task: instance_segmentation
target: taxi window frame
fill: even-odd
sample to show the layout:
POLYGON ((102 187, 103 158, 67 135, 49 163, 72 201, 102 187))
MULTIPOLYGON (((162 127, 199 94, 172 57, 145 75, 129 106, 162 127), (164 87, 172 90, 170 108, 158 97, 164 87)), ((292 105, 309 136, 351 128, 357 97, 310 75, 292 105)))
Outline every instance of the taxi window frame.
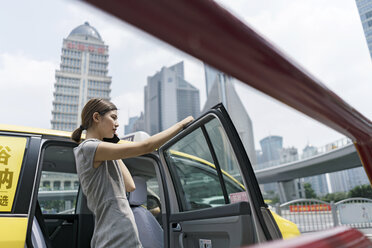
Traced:
MULTIPOLYGON (((178 206, 179 212, 182 213, 197 211, 198 210, 185 210, 183 205, 185 205, 182 195, 183 189, 178 178, 174 178, 179 174, 176 171, 176 169, 169 165, 168 159, 164 151, 168 149, 173 145, 194 131, 200 128, 206 141, 214 163, 223 194, 225 205, 226 206, 230 204, 229 196, 227 192, 226 183, 227 183, 224 177, 216 155, 215 150, 211 142, 208 132, 205 127, 205 124, 214 119, 217 119, 224 130, 227 137, 226 137, 232 148, 239 164, 239 168, 245 187, 244 191, 251 195, 253 193, 248 189, 254 188, 245 181, 252 181, 252 175, 255 179, 252 166, 248 157, 246 161, 248 161, 250 166, 252 170, 252 174, 248 177, 250 180, 243 179, 245 176, 242 167, 247 167, 242 165, 242 159, 238 159, 239 153, 238 155, 239 144, 235 144, 236 140, 232 140, 231 135, 227 129, 228 125, 233 125, 232 123, 228 123, 225 116, 215 108, 223 108, 223 106, 219 104, 214 108, 207 112, 196 120, 198 123, 194 126, 192 125, 183 130, 182 133, 171 139, 171 140, 161 147, 161 156, 163 156, 168 168, 170 172, 170 176, 172 180, 176 195, 178 206)), ((254 204, 254 201, 262 199, 263 204, 256 207, 257 211, 262 207, 266 207, 266 204, 264 203, 260 190, 258 198, 256 194, 254 196, 254 200, 248 202, 254 204)), ((205 209, 214 209, 212 207, 205 209)), ((245 149, 243 152, 245 153, 245 149)))
MULTIPOLYGON (((38 162, 37 182, 34 187, 35 192, 34 196, 36 196, 33 201, 35 206, 36 202, 38 199, 39 188, 41 180, 41 177, 43 169, 42 165, 46 149, 51 146, 62 146, 66 144, 70 147, 74 148, 78 146, 78 144, 71 140, 67 139, 52 139, 46 138, 42 140, 42 143, 40 149, 40 158, 38 162)), ((75 211, 74 216, 76 213, 76 209, 78 205, 78 197, 79 199, 78 195, 76 198, 75 211)), ((80 182, 79 181, 79 186, 77 190, 79 195, 80 186, 80 182)), ((76 160, 75 162, 75 167, 76 165, 76 160)), ((47 215, 49 214, 44 214, 47 215)))
MULTIPOLYGON (((38 200, 38 189, 40 184, 42 171, 42 161, 44 157, 44 153, 45 149, 49 146, 55 145, 59 145, 65 143, 70 144, 68 145, 75 147, 79 145, 71 140, 67 138, 55 136, 45 135, 47 136, 39 136, 39 141, 38 151, 39 149, 37 162, 33 164, 36 168, 34 176, 34 180, 32 188, 32 197, 30 203, 30 209, 28 217, 28 224, 26 238, 26 242, 27 247, 33 247, 32 241, 31 239, 32 225, 35 216, 36 204, 38 200)), ((78 196, 75 204, 78 206, 78 196)), ((80 191, 80 184, 78 189, 80 191)))
MULTIPOLYGON (((186 205, 183 198, 185 198, 181 195, 184 191, 180 181, 178 177, 178 173, 174 167, 169 165, 169 159, 165 152, 167 150, 172 146, 194 131, 200 128, 206 141, 213 160, 215 160, 215 157, 213 157, 212 152, 206 138, 203 130, 204 124, 208 122, 215 117, 207 114, 197 120, 199 125, 192 126, 185 129, 181 134, 167 142, 161 149, 161 156, 163 156, 167 167, 170 173, 170 177, 171 177, 174 190, 176 195, 179 212, 182 213, 191 212, 197 210, 188 210, 184 209, 184 205, 186 205)), ((220 185, 223 184, 218 176, 218 178, 220 185)), ((216 171, 218 175, 219 173, 216 165, 216 171)), ((226 192, 222 191, 223 195, 226 192)), ((210 209, 212 208, 207 208, 210 209)))

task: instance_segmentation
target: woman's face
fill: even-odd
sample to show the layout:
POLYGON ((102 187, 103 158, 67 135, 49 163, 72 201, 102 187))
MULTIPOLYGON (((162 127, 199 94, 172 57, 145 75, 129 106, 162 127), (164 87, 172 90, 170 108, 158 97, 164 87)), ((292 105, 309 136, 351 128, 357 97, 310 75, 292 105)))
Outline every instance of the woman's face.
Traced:
POLYGON ((116 132, 117 129, 119 125, 117 121, 117 111, 115 110, 113 110, 108 112, 100 118, 99 128, 103 137, 106 138, 112 138, 116 132))

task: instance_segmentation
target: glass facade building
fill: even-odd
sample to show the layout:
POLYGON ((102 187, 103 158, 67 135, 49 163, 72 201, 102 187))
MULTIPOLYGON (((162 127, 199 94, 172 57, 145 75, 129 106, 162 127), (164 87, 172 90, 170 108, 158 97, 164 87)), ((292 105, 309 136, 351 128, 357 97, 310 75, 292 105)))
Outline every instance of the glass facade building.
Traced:
POLYGON ((107 76, 108 70, 108 49, 97 30, 87 22, 72 30, 68 37, 63 40, 61 55, 60 69, 55 72, 54 98, 53 103, 52 118, 51 123, 52 129, 71 131, 80 125, 80 114, 85 104, 89 99, 99 97, 110 101, 111 83, 111 77, 107 76))
POLYGON ((184 65, 182 61, 170 67, 162 67, 160 72, 158 72, 153 76, 147 77, 147 84, 144 89, 144 103, 145 109, 144 117, 145 131, 151 135, 164 130, 181 120, 190 115, 196 118, 200 113, 200 97, 198 89, 184 79, 184 65))
MULTIPOLYGON (((330 193, 328 187, 327 178, 326 174, 322 174, 322 175, 313 176, 304 178, 303 181, 305 183, 310 183, 312 188, 316 194, 318 196, 322 196, 328 194, 326 193, 330 193)), ((303 150, 302 156, 301 159, 306 159, 317 155, 319 150, 315 147, 309 144, 307 144, 307 145, 303 150)))
POLYGON ((251 162, 255 168, 256 162, 256 154, 254 142, 253 129, 253 124, 235 89, 234 83, 238 81, 230 76, 206 64, 204 64, 207 99, 202 111, 203 113, 207 111, 216 104, 221 103, 225 106, 232 120, 251 162))
POLYGON ((262 149, 263 155, 263 162, 276 161, 280 162, 280 153, 283 148, 283 138, 280 136, 275 136, 271 135, 266 137, 259 141, 262 149))
POLYGON ((369 50, 371 58, 372 58, 372 0, 356 0, 356 3, 360 17, 364 32, 369 50))

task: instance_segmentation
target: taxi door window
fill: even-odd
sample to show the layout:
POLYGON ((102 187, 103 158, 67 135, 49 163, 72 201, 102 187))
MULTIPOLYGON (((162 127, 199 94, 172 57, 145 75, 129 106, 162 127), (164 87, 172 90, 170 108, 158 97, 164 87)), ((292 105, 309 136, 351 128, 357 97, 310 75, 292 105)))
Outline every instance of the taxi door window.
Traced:
POLYGON ((211 153, 209 149, 201 128, 199 128, 194 131, 186 136, 180 141, 174 144, 171 149, 177 151, 185 153, 185 154, 194 156, 201 159, 205 160, 208 162, 213 163, 213 161, 211 153))
POLYGON ((239 166, 228 139, 220 123, 217 119, 213 119, 184 137, 166 150, 165 154, 176 189, 178 199, 182 211, 188 211, 197 209, 217 207, 231 203, 231 199, 243 198, 246 196, 244 187, 241 180, 239 166))
POLYGON ((43 214, 74 214, 79 186, 78 177, 76 172, 75 161, 73 153, 73 147, 56 145, 49 145, 44 151, 42 166, 42 171, 38 194, 38 200, 43 214))
POLYGON ((232 148, 228 138, 223 128, 220 123, 217 119, 214 119, 205 124, 206 129, 210 139, 223 175, 225 185, 227 190, 228 197, 229 203, 231 200, 236 201, 238 198, 246 200, 246 195, 238 193, 245 191, 245 189, 240 172, 239 165, 234 152, 232 148))
POLYGON ((211 207, 214 206, 208 202, 219 200, 224 204, 224 196, 220 181, 219 180, 217 171, 213 163, 212 155, 209 149, 205 137, 201 128, 198 128, 173 145, 164 152, 174 181, 178 199, 180 206, 183 211, 187 211, 211 207))

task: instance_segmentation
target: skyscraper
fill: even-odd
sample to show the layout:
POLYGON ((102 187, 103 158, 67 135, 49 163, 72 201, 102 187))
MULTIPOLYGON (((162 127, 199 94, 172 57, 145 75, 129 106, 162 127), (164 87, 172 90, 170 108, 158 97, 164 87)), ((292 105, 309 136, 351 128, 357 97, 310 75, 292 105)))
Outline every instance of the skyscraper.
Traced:
MULTIPOLYGON (((260 143, 262 151, 262 164, 257 164, 256 168, 254 169, 262 169, 274 166, 280 164, 280 155, 283 148, 283 137, 279 136, 270 135, 260 140, 260 143)), ((263 188, 265 192, 276 192, 278 188, 278 184, 276 183, 269 183, 263 185, 263 188)))
POLYGON ((186 117, 190 115, 196 118, 200 113, 200 103, 199 90, 184 79, 184 68, 183 61, 170 67, 162 67, 160 72, 158 72, 153 76, 148 77, 147 84, 144 89, 145 123, 145 131, 152 135, 161 131, 167 128, 186 117))
POLYGON ((298 152, 297 148, 293 147, 290 147, 286 148, 282 148, 280 151, 280 162, 281 164, 293 162, 298 160, 298 152))
POLYGON ((356 0, 356 2, 358 10, 362 24, 365 36, 369 50, 371 58, 372 58, 372 0, 356 0))
POLYGON ((207 95, 207 99, 202 111, 203 113, 218 103, 222 102, 229 114, 235 126, 249 158, 252 164, 252 165, 256 165, 256 153, 254 143, 253 129, 252 122, 241 101, 235 89, 234 84, 235 79, 229 76, 222 72, 217 70, 210 66, 205 64, 204 66, 205 70, 206 88, 207 95))
MULTIPOLYGON (((322 196, 328 193, 330 193, 329 192, 326 173, 321 175, 313 176, 304 178, 303 181, 305 183, 310 183, 312 188, 317 195, 318 196, 322 196)), ((302 157, 300 158, 305 159, 318 155, 318 149, 312 145, 308 144, 303 150, 302 157)))
POLYGON ((213 84, 222 81, 221 78, 223 77, 224 73, 221 72, 206 64, 204 64, 205 73, 206 89, 207 98, 212 88, 213 84))
POLYGON ((140 131, 144 131, 144 115, 142 111, 140 115, 141 116, 137 116, 129 118, 128 123, 128 125, 125 125, 125 130, 124 134, 126 135, 135 132, 140 131))
POLYGON ((53 129, 72 131, 80 124, 80 114, 85 103, 92 98, 97 97, 110 100, 110 93, 111 77, 107 76, 108 70, 108 46, 104 42, 96 29, 85 22, 84 24, 77 27, 71 31, 67 38, 63 40, 60 69, 55 71, 55 86, 51 124, 53 129))
POLYGON ((133 116, 135 117, 130 117, 128 121, 128 124, 124 126, 124 135, 128 134, 134 131, 133 130, 133 129, 135 122, 141 117, 137 116, 133 116))
POLYGON ((329 173, 330 179, 331 188, 331 192, 329 193, 340 192, 346 192, 357 186, 359 186, 365 184, 370 184, 367 176, 363 168, 364 167, 359 167, 355 168, 346 170, 329 173))
POLYGON ((260 140, 260 144, 262 149, 263 155, 263 161, 265 162, 274 161, 278 161, 278 165, 280 161, 280 153, 283 148, 283 138, 280 136, 276 136, 270 135, 260 140))

